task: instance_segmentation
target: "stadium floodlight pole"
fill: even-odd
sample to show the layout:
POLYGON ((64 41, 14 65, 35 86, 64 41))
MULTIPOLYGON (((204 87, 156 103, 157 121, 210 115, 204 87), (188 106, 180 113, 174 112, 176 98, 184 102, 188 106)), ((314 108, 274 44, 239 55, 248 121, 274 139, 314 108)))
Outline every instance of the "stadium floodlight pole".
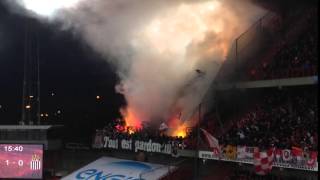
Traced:
POLYGON ((24 57, 23 78, 23 88, 22 103, 22 107, 21 120, 19 124, 23 125, 25 123, 26 119, 26 110, 25 110, 27 102, 26 101, 27 89, 27 57, 28 37, 28 25, 26 21, 25 23, 25 29, 24 46, 24 57))
POLYGON ((40 125, 41 123, 41 117, 40 112, 41 114, 40 99, 40 40, 39 35, 37 30, 36 39, 36 57, 37 79, 37 85, 36 83, 37 87, 37 111, 36 115, 37 121, 37 125, 40 125))

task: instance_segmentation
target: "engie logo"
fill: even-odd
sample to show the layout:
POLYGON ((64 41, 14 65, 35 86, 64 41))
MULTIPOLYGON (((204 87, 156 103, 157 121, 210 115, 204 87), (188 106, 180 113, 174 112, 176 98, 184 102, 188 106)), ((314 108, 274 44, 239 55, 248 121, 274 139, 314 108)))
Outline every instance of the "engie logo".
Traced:
POLYGON ((95 168, 85 170, 80 172, 76 174, 76 179, 87 180, 117 180, 142 180, 144 179, 140 179, 139 175, 144 172, 147 172, 152 169, 150 166, 143 163, 136 162, 132 161, 121 161, 119 162, 113 162, 106 165, 107 169, 108 169, 107 172, 101 171, 103 170, 93 169, 95 168), (130 175, 125 173, 128 173, 130 170, 130 175))

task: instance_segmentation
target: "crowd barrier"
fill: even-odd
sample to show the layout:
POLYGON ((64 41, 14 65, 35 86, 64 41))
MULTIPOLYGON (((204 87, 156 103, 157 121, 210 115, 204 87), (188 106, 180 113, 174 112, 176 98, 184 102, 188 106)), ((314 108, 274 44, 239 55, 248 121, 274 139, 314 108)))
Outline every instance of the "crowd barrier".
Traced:
MULTIPOLYGON (((159 142, 151 140, 129 139, 114 138, 114 139, 107 136, 96 136, 94 141, 92 147, 96 149, 103 149, 124 150, 134 152, 142 151, 146 152, 159 153, 170 155, 174 157, 179 157, 180 155, 176 153, 178 152, 176 148, 180 148, 173 142, 159 142)), ((274 149, 274 157, 273 166, 277 167, 295 169, 301 170, 312 171, 318 171, 318 164, 317 159, 318 151, 312 151, 308 152, 300 151, 298 156, 296 150, 290 149, 274 149)), ((233 162, 240 163, 253 164, 254 159, 253 154, 254 147, 239 146, 227 145, 228 146, 221 147, 221 151, 198 150, 198 158, 204 159, 208 159, 233 162)))
MULTIPOLYGON (((274 152, 274 156, 273 165, 275 167, 294 169, 309 171, 318 171, 317 152, 303 152, 301 156, 297 156, 293 155, 292 150, 288 149, 281 150, 277 149, 276 151, 281 153, 274 152), (316 156, 311 157, 311 153, 316 153, 316 156)), ((253 155, 253 151, 254 147, 237 146, 231 146, 229 145, 224 148, 220 154, 218 154, 213 151, 204 151, 200 150, 198 154, 200 159, 210 159, 214 160, 227 161, 231 162, 249 164, 253 164, 254 160, 253 155)))

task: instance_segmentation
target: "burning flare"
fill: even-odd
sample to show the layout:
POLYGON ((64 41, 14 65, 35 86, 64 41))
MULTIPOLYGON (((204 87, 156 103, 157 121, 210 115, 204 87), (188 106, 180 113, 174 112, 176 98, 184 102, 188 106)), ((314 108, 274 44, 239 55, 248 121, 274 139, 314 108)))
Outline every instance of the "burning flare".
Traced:
POLYGON ((170 134, 168 135, 175 137, 180 137, 185 138, 187 135, 187 128, 185 124, 182 124, 177 127, 173 129, 175 130, 170 134))
POLYGON ((176 113, 169 121, 169 129, 166 134, 173 137, 181 137, 183 138, 187 136, 187 131, 190 126, 188 126, 188 122, 186 121, 182 121, 181 118, 181 113, 176 113))
POLYGON ((142 128, 142 124, 140 119, 139 119, 137 115, 132 109, 128 108, 127 109, 123 108, 120 111, 125 121, 125 128, 128 133, 131 134, 138 130, 142 128))

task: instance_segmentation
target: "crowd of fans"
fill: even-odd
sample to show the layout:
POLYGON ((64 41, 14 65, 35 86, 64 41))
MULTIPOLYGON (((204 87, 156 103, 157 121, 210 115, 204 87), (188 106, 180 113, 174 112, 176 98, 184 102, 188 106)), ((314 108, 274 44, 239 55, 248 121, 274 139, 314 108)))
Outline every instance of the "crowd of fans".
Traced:
MULTIPOLYGON (((304 150, 308 150, 317 151, 318 134, 317 130, 318 120, 318 112, 316 99, 317 95, 316 87, 312 86, 307 87, 285 88, 273 88, 261 91, 264 95, 258 95, 259 100, 255 101, 252 106, 243 109, 236 118, 232 117, 232 123, 231 127, 218 137, 220 146, 229 145, 235 145, 256 146, 265 149, 272 147, 276 147, 282 149, 290 149, 293 147, 298 147, 304 150)), ((197 141, 196 128, 186 137, 172 137, 167 135, 156 128, 143 128, 130 133, 130 130, 119 131, 119 129, 115 128, 118 122, 114 122, 104 127, 100 132, 104 136, 109 136, 110 138, 131 139, 146 141, 151 140, 162 144, 171 143, 181 149, 192 149, 196 147, 197 141)), ((210 131, 210 127, 202 127, 210 131)))
POLYGON ((278 47, 275 54, 272 59, 263 61, 255 67, 251 68, 248 72, 251 80, 280 78, 297 77, 315 75, 317 72, 317 62, 318 58, 317 51, 317 43, 318 36, 317 21, 316 10, 314 9, 307 15, 305 20, 307 25, 306 29, 300 34, 294 42, 289 42, 293 39, 288 39, 285 37, 281 40, 277 47, 278 47))
POLYGON ((316 103, 316 89, 302 89, 300 88, 292 91, 280 90, 275 90, 269 93, 258 103, 254 107, 250 109, 235 121, 230 129, 226 134, 222 135, 219 139, 219 144, 230 144, 239 145, 256 146, 263 148, 275 147, 284 149, 286 148, 299 147, 305 150, 317 150, 317 143, 318 137, 317 128, 318 120, 317 113, 318 111, 316 103))

